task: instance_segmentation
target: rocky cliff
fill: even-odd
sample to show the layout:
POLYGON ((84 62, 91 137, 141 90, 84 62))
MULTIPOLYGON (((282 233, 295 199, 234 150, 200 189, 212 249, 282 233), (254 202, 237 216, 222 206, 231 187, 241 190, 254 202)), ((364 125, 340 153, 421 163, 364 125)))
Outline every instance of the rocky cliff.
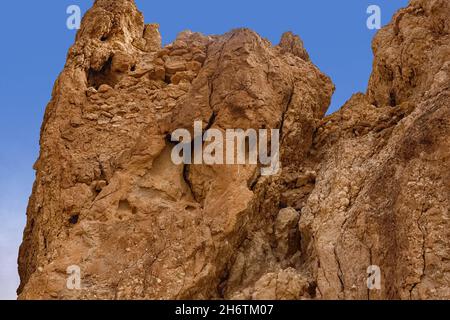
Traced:
POLYGON ((188 31, 182 32, 172 44, 162 47, 157 24, 147 25, 131 0, 98 0, 85 16, 63 71, 56 82, 41 128, 40 155, 35 167, 37 175, 27 213, 27 224, 19 255, 19 298, 90 299, 416 299, 450 298, 450 36, 450 4, 448 0, 412 0, 407 8, 400 10, 373 41, 374 64, 367 92, 355 94, 337 113, 324 117, 335 86, 310 60, 299 37, 287 32, 275 46, 248 29, 238 29, 220 36, 206 36, 188 31), (171 159, 171 133, 180 127, 192 131, 195 120, 208 130, 279 128, 281 169, 276 175, 262 176, 260 165, 248 164, 235 165, 175 164, 171 159), (381 289, 369 290, 366 284, 367 267, 376 264, 381 270, 381 289), (80 266, 82 287, 78 290, 66 287, 68 265, 80 266))

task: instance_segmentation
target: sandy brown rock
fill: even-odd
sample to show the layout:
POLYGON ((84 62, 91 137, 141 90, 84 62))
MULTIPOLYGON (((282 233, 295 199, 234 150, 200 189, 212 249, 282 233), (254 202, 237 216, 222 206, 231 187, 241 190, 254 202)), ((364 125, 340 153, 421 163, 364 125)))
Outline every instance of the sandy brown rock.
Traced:
POLYGON ((399 11, 390 24, 378 33, 373 43, 375 58, 367 95, 360 94, 354 95, 340 111, 323 119, 317 129, 307 162, 317 174, 315 185, 301 209, 300 226, 303 250, 313 278, 317 280, 317 294, 320 299, 447 299, 450 295, 450 275, 448 271, 450 186, 449 182, 450 154, 450 119, 449 96, 450 74, 449 1, 412 1, 408 7, 399 11), (381 269, 381 290, 368 290, 364 285, 368 265, 378 265, 381 269))
POLYGON ((40 157, 35 165, 37 174, 27 213, 28 220, 19 256, 19 298, 88 299, 297 299, 448 298, 450 294, 449 202, 450 132, 449 85, 450 52, 448 0, 416 0, 396 14, 392 23, 378 33, 373 43, 375 60, 367 94, 356 94, 335 114, 324 117, 334 88, 329 78, 313 65, 299 37, 287 32, 275 46, 249 29, 238 29, 220 36, 206 36, 188 31, 181 33, 174 42, 162 48, 157 24, 147 25, 131 0, 98 0, 84 18, 74 46, 70 49, 66 66, 57 81, 42 124, 40 157), (169 156, 173 145, 167 137, 178 128, 193 130, 194 121, 202 121, 204 129, 280 128, 282 172, 272 176, 261 176, 258 165, 175 165, 169 156), (77 264, 81 270, 82 290, 71 290, 66 287, 66 267, 77 264), (379 265, 382 273, 382 290, 367 290, 367 266, 379 265))

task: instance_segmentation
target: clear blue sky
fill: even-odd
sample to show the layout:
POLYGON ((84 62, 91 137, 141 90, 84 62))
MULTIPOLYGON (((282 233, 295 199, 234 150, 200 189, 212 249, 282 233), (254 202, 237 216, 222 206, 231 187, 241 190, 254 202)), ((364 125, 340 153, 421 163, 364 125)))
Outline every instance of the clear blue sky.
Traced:
MULTIPOLYGON (((66 28, 66 8, 73 4, 79 5, 84 13, 94 1, 74 0, 42 1, 2 1, 0 8, 0 29, 1 41, 0 58, 2 69, 0 75, 1 110, 0 125, 0 299, 14 299, 18 281, 16 259, 25 221, 25 211, 34 178, 32 166, 38 155, 39 131, 45 107, 50 98, 53 83, 64 66, 67 50, 74 40, 75 32, 66 28)), ((356 91, 365 91, 372 64, 371 41, 375 32, 366 28, 367 7, 372 4, 380 5, 383 25, 389 21, 396 10, 407 5, 407 0, 279 0, 275 1, 253 0, 230 0, 219 2, 209 0, 193 1, 180 0, 162 1, 136 0, 139 9, 143 12, 147 23, 156 22, 160 24, 164 44, 171 42, 178 32, 187 29, 208 34, 221 34, 237 27, 249 27, 276 44, 284 31, 291 30, 302 38, 313 61, 320 69, 331 77, 337 88, 329 111, 336 111, 356 91)))

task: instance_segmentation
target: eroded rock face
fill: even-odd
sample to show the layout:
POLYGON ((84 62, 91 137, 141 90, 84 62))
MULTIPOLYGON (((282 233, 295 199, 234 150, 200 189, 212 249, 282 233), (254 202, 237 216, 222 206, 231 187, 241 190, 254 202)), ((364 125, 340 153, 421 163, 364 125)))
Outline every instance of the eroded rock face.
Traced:
POLYGON ((331 81, 312 64, 300 38, 287 32, 276 47, 248 29, 237 29, 221 36, 206 36, 188 31, 181 33, 173 43, 162 48, 157 25, 147 25, 131 0, 98 0, 84 18, 74 46, 70 50, 66 66, 56 82, 51 101, 47 107, 41 134, 41 154, 35 165, 37 175, 27 213, 28 219, 19 256, 19 298, 92 299, 289 299, 446 298, 450 296, 449 204, 450 200, 450 145, 449 72, 450 66, 449 5, 447 0, 413 0, 374 40, 375 62, 367 94, 355 94, 339 112, 324 118, 334 87, 331 81), (194 121, 202 121, 204 129, 280 129, 281 172, 271 176, 261 176, 259 165, 176 165, 171 159, 172 144, 167 136, 180 127, 192 132, 194 121), (366 283, 368 265, 378 265, 382 273, 381 290, 368 290, 366 283), (68 289, 66 269, 72 265, 81 267, 81 290, 68 289))

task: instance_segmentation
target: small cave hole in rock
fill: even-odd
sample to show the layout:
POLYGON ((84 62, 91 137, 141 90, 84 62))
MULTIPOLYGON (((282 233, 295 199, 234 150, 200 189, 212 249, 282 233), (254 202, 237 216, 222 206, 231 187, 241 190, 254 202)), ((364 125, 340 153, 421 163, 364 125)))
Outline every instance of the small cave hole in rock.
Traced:
POLYGON ((390 91, 389 98, 389 102, 391 107, 395 107, 397 105, 396 96, 395 92, 394 91, 390 91))
POLYGON ((76 215, 72 215, 69 219, 69 223, 71 224, 75 224, 78 223, 79 217, 79 215, 78 214, 74 214, 76 215))
POLYGON ((112 70, 112 61, 113 57, 111 56, 104 64, 100 70, 95 70, 91 68, 89 69, 87 77, 88 79, 88 85, 95 88, 97 90, 102 84, 106 84, 112 87, 114 87, 117 82, 117 77, 112 70))
POLYGON ((279 209, 283 209, 288 207, 287 203, 285 201, 281 200, 279 203, 278 207, 279 209))

